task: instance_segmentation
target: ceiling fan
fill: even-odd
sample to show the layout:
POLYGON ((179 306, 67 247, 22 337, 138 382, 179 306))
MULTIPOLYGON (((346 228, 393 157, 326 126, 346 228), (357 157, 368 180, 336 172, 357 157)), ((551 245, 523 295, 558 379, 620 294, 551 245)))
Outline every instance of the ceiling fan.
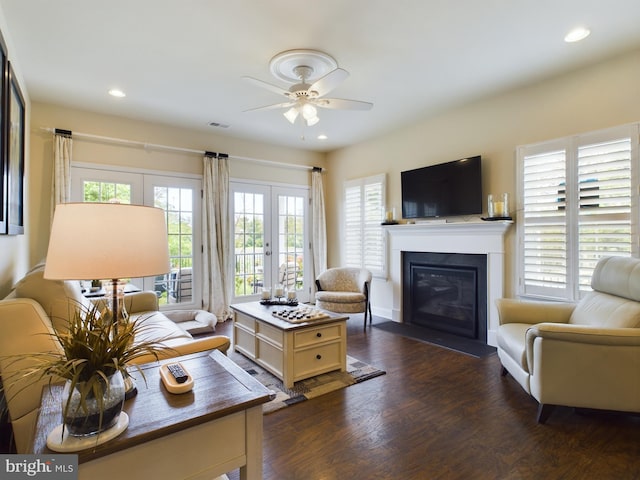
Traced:
POLYGON ((260 87, 287 98, 285 102, 250 109, 245 111, 254 111, 284 108, 288 108, 284 115, 290 123, 294 123, 300 114, 308 126, 315 125, 319 120, 316 107, 332 109, 363 110, 369 110, 373 107, 372 103, 354 100, 331 98, 325 98, 326 94, 333 90, 350 75, 347 71, 338 67, 336 61, 326 53, 315 50, 298 49, 282 52, 273 57, 270 62, 270 70, 275 77, 288 83, 292 83, 288 90, 252 77, 245 76, 244 79, 260 87))

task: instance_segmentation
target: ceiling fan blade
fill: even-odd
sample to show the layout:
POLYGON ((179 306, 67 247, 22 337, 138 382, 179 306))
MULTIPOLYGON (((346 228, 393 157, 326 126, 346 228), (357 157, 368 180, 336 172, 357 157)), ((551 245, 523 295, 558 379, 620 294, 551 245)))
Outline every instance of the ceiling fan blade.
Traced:
POLYGON ((246 81, 253 84, 257 86, 268 90, 279 95, 283 95, 290 98, 290 92, 280 87, 249 76, 243 76, 242 78, 246 81))
POLYGON ((254 111, 267 110, 290 107, 295 105, 295 102, 286 102, 282 103, 275 104, 259 107, 253 108, 246 110, 243 111, 245 112, 249 112, 254 111))
POLYGON ((340 68, 336 68, 324 76, 319 79, 315 82, 309 87, 309 91, 315 91, 319 97, 325 95, 335 88, 347 78, 350 74, 345 70, 340 68))
POLYGON ((373 103, 361 101, 341 99, 331 98, 323 98, 315 102, 316 105, 323 108, 335 109, 358 110, 364 111, 369 110, 373 107, 373 103))

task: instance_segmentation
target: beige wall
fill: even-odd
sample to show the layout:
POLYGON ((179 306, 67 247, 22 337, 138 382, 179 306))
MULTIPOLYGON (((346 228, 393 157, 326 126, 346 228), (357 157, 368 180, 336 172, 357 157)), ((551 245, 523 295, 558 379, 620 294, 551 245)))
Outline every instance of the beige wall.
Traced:
MULTIPOLYGON (((28 234, 23 238, 0 238, 0 247, 3 241, 10 245, 15 254, 0 256, 0 278, 5 279, 0 284, 0 298, 8 292, 12 283, 21 277, 25 270, 45 258, 48 242, 51 205, 50 201, 53 151, 52 133, 44 131, 43 127, 58 128, 101 136, 190 149, 223 152, 233 156, 266 160, 289 164, 324 167, 324 154, 223 137, 206 132, 196 132, 162 125, 71 109, 49 104, 33 102, 31 106, 31 150, 28 173, 29 208, 26 213, 28 234), (22 260, 18 265, 14 259, 21 250, 22 260)), ((73 146, 73 162, 97 163, 128 168, 195 174, 202 174, 202 156, 198 154, 134 147, 77 138, 73 146)), ((310 185, 310 174, 308 170, 276 167, 242 160, 236 160, 231 157, 231 177, 244 178, 290 184, 310 185)))
MULTIPOLYGON (((225 137, 206 132, 198 132, 33 102, 30 109, 31 138, 28 144, 26 199, 26 235, 13 237, 0 236, 0 298, 6 294, 12 284, 31 266, 44 258, 48 241, 51 181, 52 137, 40 127, 62 128, 84 133, 194 149, 224 152, 234 156, 264 159, 280 162, 328 167, 325 179, 328 228, 329 266, 341 264, 341 194, 343 180, 387 172, 387 203, 400 211, 400 171, 477 154, 483 155, 483 187, 486 192, 508 192, 515 197, 515 146, 636 121, 640 110, 640 52, 636 51, 567 75, 453 109, 411 125, 399 127, 397 131, 326 155, 225 137)), ((200 174, 202 161, 199 155, 140 149, 77 139, 74 143, 74 161, 200 174)), ((233 160, 231 176, 298 184, 309 184, 308 171, 277 168, 233 160)), ((391 289, 385 281, 375 280, 374 306, 382 313, 391 307, 391 289)), ((513 295, 514 265, 512 261, 515 239, 512 231, 507 238, 507 295, 513 295)))
MULTIPOLYGON (((29 229, 25 227, 25 234, 12 236, 0 235, 0 299, 4 296, 10 289, 16 278, 20 277, 29 268, 29 242, 30 234, 29 229)), ((26 125, 30 125, 30 102, 29 93, 22 75, 19 61, 13 54, 15 48, 7 28, 4 17, 0 10, 0 27, 8 52, 8 56, 26 102, 26 125)), ((25 142, 25 176, 30 175, 29 154, 29 132, 27 127, 25 142)), ((30 207, 28 182, 25 182, 24 202, 25 218, 27 218, 30 207)))
MULTIPOLYGON (((483 190, 488 193, 508 192, 515 201, 516 185, 515 150, 516 146, 628 123, 640 120, 640 50, 629 54, 556 78, 447 111, 433 117, 363 143, 328 154, 328 181, 326 185, 329 253, 327 258, 331 267, 341 264, 342 211, 341 206, 341 191, 344 180, 381 173, 387 173, 387 204, 400 212, 400 171, 481 154, 483 158, 483 190)), ((376 280, 372 286, 374 305, 380 315, 392 308, 392 288, 386 281, 376 280)), ((514 295, 514 276, 515 228, 512 227, 506 239, 506 296, 514 295)))

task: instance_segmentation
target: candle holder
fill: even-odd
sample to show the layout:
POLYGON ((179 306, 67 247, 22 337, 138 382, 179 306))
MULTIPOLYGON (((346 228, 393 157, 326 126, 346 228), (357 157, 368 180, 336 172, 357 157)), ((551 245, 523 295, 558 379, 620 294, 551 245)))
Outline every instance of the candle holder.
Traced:
POLYGON ((509 215, 509 199, 508 193, 497 194, 499 195, 489 194, 488 196, 487 209, 488 215, 488 219, 493 220, 511 220, 511 217, 509 215))

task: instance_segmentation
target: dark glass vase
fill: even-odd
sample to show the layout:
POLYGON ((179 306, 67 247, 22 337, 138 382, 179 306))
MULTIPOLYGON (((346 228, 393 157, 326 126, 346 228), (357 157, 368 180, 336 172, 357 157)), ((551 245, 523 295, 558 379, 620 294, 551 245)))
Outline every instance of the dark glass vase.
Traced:
POLYGON ((71 382, 67 380, 63 393, 63 421, 65 430, 72 436, 83 437, 98 434, 116 425, 124 404, 125 394, 125 387, 122 375, 119 371, 108 377, 109 382, 104 384, 102 389, 104 393, 102 399, 98 399, 90 392, 85 395, 84 402, 81 401, 81 392, 84 385, 81 381, 75 386, 69 397, 71 382), (68 401, 68 408, 64 408, 68 401))

